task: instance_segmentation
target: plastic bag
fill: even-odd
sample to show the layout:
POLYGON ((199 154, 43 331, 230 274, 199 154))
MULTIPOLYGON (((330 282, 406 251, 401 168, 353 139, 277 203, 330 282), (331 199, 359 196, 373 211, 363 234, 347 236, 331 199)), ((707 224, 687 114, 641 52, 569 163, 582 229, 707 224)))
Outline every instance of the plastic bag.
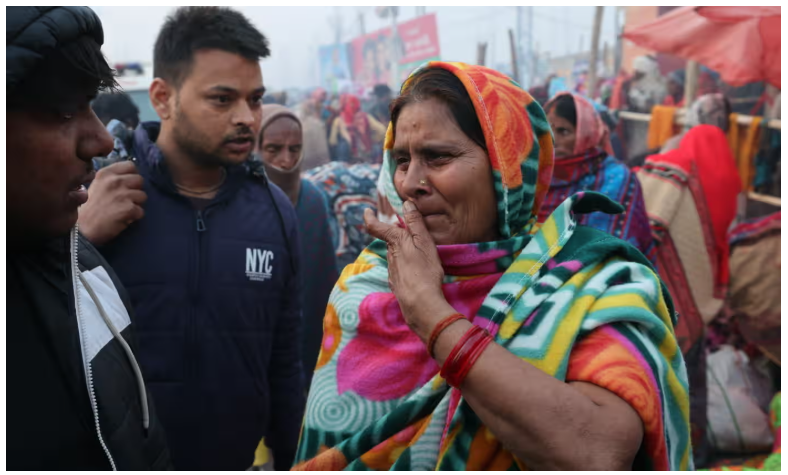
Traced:
POLYGON ((707 385, 708 389, 707 416, 708 420, 707 435, 711 447, 719 452, 744 454, 748 453, 767 452, 771 449, 774 439, 769 423, 768 406, 774 393, 769 376, 752 364, 746 354, 728 345, 723 345, 717 352, 707 355, 707 385))

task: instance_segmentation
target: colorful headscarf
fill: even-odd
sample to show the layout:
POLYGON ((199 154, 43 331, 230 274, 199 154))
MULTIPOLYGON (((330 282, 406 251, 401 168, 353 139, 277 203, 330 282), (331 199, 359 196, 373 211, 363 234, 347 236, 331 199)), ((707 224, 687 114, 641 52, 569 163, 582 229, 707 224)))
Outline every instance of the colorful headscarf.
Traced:
MULTIPOLYGON (((540 105, 527 93, 506 76, 491 69, 457 63, 431 62, 427 67, 440 67, 452 72, 457 76, 469 92, 482 127, 492 168, 498 207, 498 223, 501 236, 510 237, 533 224, 549 187, 553 164, 553 153, 552 138, 547 120, 540 105)), ((384 163, 378 183, 378 189, 398 215, 402 215, 402 201, 393 185, 393 174, 397 164, 388 157, 393 144, 393 133, 390 125, 384 145, 384 163)), ((403 91, 408 89, 416 70, 402 86, 403 91)))
MULTIPOLYGON (((504 238, 498 242, 437 246, 446 274, 442 291, 451 305, 494 335, 496 343, 560 381, 586 381, 611 391, 629 403, 644 421, 644 440, 638 468, 685 469, 691 468, 686 371, 672 331, 675 322, 670 300, 648 263, 628 245, 594 229, 576 225, 575 214, 596 211, 616 212, 622 209, 598 193, 577 194, 565 202, 533 235, 529 234, 549 183, 552 164, 552 141, 543 109, 513 81, 492 69, 458 63, 431 62, 422 68, 443 68, 455 74, 468 91, 483 128, 493 172, 493 182, 499 202, 499 227, 504 238)), ((295 469, 314 470, 502 470, 525 467, 485 427, 458 390, 448 387, 421 340, 408 327, 388 283, 387 245, 376 240, 344 271, 332 293, 324 321, 323 344, 310 391, 295 469)), ((395 213, 402 214, 402 204, 393 185, 392 128, 388 127, 381 184, 395 213)), ((408 89, 413 76, 402 87, 408 89)))
POLYGON ((575 126, 576 136, 574 156, 581 156, 593 149, 602 149, 609 155, 613 155, 612 147, 609 138, 610 133, 607 127, 602 120, 594 104, 579 94, 575 94, 568 92, 560 92, 546 104, 545 109, 549 110, 554 102, 561 96, 569 96, 573 99, 576 111, 577 121, 575 126))
POLYGON ((360 111, 361 106, 359 98, 351 94, 344 94, 341 99, 341 105, 342 109, 340 113, 342 118, 348 126, 352 125, 355 117, 356 113, 360 111))
POLYGON ((344 94, 341 99, 341 107, 340 116, 345 124, 350 138, 351 157, 357 157, 362 153, 366 154, 370 152, 372 148, 372 135, 367 114, 361 108, 361 103, 359 98, 352 94, 344 94))

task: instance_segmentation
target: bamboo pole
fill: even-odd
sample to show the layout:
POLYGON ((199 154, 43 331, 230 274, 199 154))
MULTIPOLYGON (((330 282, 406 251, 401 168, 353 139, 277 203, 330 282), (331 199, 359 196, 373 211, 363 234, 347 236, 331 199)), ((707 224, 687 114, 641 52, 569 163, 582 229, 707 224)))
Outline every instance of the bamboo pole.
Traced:
POLYGON ((517 58, 517 50, 514 33, 512 29, 508 29, 510 47, 511 59, 511 64, 513 72, 513 78, 516 83, 520 84, 519 76, 517 58))
POLYGON ((485 66, 486 57, 487 43, 485 42, 481 42, 477 44, 477 65, 484 66, 485 66))
POLYGON ((599 48, 599 43, 604 7, 598 5, 595 9, 595 13, 593 27, 593 34, 591 42, 591 46, 587 94, 589 98, 595 98, 596 85, 597 81, 597 68, 599 48))
MULTIPOLYGON (((651 114, 626 111, 620 111, 618 115, 620 119, 644 122, 650 122, 651 118, 651 114)), ((738 115, 737 119, 737 123, 741 125, 750 125, 755 118, 754 116, 744 115, 738 115)), ((679 109, 676 114, 675 123, 679 125, 685 125, 686 123, 685 113, 683 109, 679 109)), ((777 119, 767 121, 767 127, 774 129, 781 130, 781 120, 777 119)))
POLYGON ((687 62, 686 69, 685 81, 684 100, 685 108, 687 111, 696 98, 699 73, 699 65, 696 61, 690 60, 687 62))

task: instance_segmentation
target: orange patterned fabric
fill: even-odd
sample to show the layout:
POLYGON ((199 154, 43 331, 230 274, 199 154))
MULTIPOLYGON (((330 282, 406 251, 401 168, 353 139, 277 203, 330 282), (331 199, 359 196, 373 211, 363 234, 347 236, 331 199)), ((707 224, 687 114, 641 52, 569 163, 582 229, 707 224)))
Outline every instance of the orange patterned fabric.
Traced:
POLYGON ((297 471, 336 471, 343 470, 347 465, 348 463, 343 453, 335 448, 326 449, 318 456, 312 459, 296 465, 290 470, 297 471))
POLYGON ((588 382, 612 392, 625 401, 638 413, 644 425, 644 438, 643 445, 653 464, 652 470, 670 470, 665 439, 659 388, 643 354, 635 349, 633 344, 611 326, 605 326, 591 333, 583 339, 573 348, 567 372, 567 382, 574 381, 588 382))
MULTIPOLYGON (((472 101, 483 131, 499 199, 499 228, 502 236, 509 237, 521 232, 528 225, 534 224, 550 184, 553 166, 553 141, 549 126, 540 105, 524 90, 512 80, 498 71, 476 65, 433 61, 421 68, 440 68, 450 71, 462 82, 472 101)), ((378 187, 381 201, 386 209, 390 209, 402 216, 402 203, 392 184, 393 171, 386 168, 394 162, 384 160, 378 187)), ((393 145, 393 130, 390 124, 384 145, 386 155, 393 145)), ((403 83, 402 91, 407 91, 417 74, 418 69, 403 83)), ((386 222, 396 222, 395 216, 381 216, 386 222)))

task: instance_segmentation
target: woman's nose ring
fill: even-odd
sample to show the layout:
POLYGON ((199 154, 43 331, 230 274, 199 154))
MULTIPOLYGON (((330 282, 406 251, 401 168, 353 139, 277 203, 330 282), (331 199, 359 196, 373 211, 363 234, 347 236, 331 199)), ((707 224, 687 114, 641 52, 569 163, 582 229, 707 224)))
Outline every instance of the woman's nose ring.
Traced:
POLYGON ((427 185, 427 181, 423 179, 419 181, 420 185, 424 186, 427 185))

